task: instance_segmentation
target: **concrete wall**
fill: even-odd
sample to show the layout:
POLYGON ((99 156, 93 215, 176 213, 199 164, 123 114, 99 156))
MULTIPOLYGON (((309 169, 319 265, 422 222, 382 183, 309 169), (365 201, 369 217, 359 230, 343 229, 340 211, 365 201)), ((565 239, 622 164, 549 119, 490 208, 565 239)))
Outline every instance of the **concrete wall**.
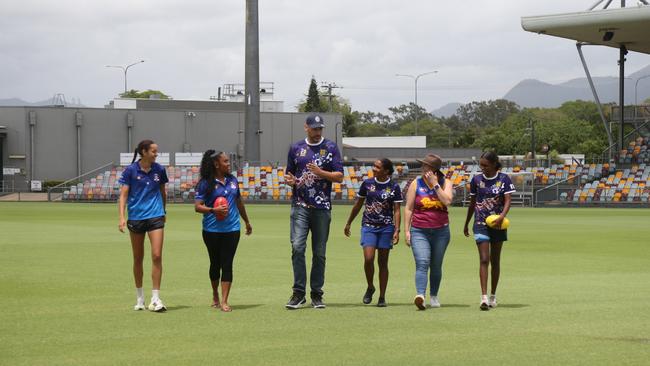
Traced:
MULTIPOLYGON (((13 177, 4 177, 4 181, 37 180, 65 180, 77 176, 79 171, 84 173, 111 162, 119 163, 119 153, 132 151, 141 139, 155 140, 161 152, 169 152, 172 156, 176 152, 202 152, 210 148, 243 154, 244 132, 244 112, 232 111, 137 110, 85 108, 30 107, 0 107, 0 126, 6 126, 6 137, 3 141, 3 163, 5 168, 20 168, 25 175, 13 177), (33 170, 30 165, 31 159, 29 112, 35 112, 33 170), (129 143, 128 119, 132 120, 131 147, 129 143), (80 140, 76 137, 79 123, 80 140), (78 153, 81 161, 78 166, 78 153)), ((307 113, 261 113, 260 160, 265 163, 271 162, 285 165, 289 144, 305 137, 304 124, 307 113)), ((325 137, 341 143, 341 115, 324 115, 326 122, 325 137)))

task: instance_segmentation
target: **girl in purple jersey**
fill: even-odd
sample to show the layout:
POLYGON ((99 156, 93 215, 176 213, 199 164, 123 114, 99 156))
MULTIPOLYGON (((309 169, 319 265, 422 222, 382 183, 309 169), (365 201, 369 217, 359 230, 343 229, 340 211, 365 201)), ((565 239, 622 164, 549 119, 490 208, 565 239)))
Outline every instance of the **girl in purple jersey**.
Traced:
POLYGON ((386 307, 385 295, 388 279, 388 258, 393 245, 399 243, 400 221, 400 205, 402 197, 399 185, 390 178, 394 170, 392 162, 386 158, 375 161, 373 168, 374 178, 370 178, 364 181, 359 190, 357 200, 350 213, 344 232, 348 238, 351 234, 350 226, 360 211, 361 207, 365 205, 361 230, 361 244, 364 256, 364 267, 367 283, 367 289, 362 300, 364 304, 370 304, 375 290, 373 282, 374 276, 374 264, 375 252, 378 252, 379 279, 380 291, 377 307, 386 307))
POLYGON ((507 240, 507 230, 499 230, 488 227, 484 219, 491 215, 500 215, 494 222, 494 227, 500 227, 510 208, 511 202, 511 193, 515 192, 515 188, 510 179, 506 174, 499 172, 501 165, 495 152, 484 152, 480 159, 479 164, 482 173, 473 177, 470 184, 470 194, 471 200, 467 213, 466 221, 464 227, 464 235, 469 238, 469 230, 468 225, 473 215, 474 217, 473 233, 479 251, 480 267, 480 284, 482 293, 480 305, 480 310, 488 310, 497 306, 496 293, 500 272, 500 259, 503 242, 507 240), (487 296, 488 265, 491 265, 491 296, 487 296))

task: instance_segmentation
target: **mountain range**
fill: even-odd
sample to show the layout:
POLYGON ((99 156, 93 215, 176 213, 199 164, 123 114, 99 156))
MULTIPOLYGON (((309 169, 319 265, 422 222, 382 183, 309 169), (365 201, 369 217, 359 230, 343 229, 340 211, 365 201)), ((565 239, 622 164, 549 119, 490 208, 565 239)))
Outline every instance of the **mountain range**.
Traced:
MULTIPOLYGON (((31 102, 25 101, 19 98, 0 99, 0 106, 45 106, 62 105, 60 99, 55 97, 44 100, 35 102, 31 102)), ((65 107, 78 107, 82 108, 85 107, 80 100, 73 99, 69 102, 65 101, 65 107)))
MULTIPOLYGON (((557 84, 546 83, 535 79, 526 79, 517 84, 505 94, 502 98, 515 102, 521 107, 531 107, 554 108, 558 107, 566 101, 579 100, 594 101, 593 95, 586 77, 582 77, 557 84)), ((626 77, 624 93, 626 105, 635 105, 635 92, 639 103, 650 97, 650 77, 638 82, 642 77, 650 75, 650 64, 626 77)), ((613 103, 618 104, 619 96, 619 77, 592 77, 596 89, 601 103, 613 103)), ((448 117, 455 113, 462 103, 450 103, 430 113, 440 117, 448 117)))

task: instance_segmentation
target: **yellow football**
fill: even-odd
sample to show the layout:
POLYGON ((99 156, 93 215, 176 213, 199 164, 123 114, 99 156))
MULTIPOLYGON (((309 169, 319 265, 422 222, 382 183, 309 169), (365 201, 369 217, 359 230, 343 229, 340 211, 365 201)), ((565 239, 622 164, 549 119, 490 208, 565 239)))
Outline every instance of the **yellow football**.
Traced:
POLYGON ((502 224, 501 222, 501 227, 497 227, 494 225, 494 221, 500 216, 495 214, 496 215, 491 215, 487 217, 485 221, 487 225, 491 228, 500 230, 504 230, 508 228, 510 223, 509 219, 507 217, 503 219, 502 224))

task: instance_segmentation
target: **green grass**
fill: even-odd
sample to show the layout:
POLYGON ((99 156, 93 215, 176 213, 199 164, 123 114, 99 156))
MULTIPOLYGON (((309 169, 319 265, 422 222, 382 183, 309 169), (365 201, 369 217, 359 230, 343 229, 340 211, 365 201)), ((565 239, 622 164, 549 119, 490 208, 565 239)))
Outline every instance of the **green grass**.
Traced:
MULTIPOLYGON (((478 254, 472 240, 462 236, 463 209, 451 209, 452 241, 446 256, 441 293, 442 308, 420 312, 412 305, 414 264, 410 250, 401 242, 391 254, 387 309, 360 305, 365 286, 357 231, 351 240, 342 236, 343 225, 351 206, 335 207, 329 244, 325 296, 328 309, 288 311, 283 307, 290 294, 292 281, 287 206, 247 206, 254 229, 252 237, 242 237, 235 261, 234 283, 231 300, 234 312, 227 314, 209 308, 208 257, 200 235, 200 218, 189 205, 170 205, 165 242, 162 296, 170 310, 166 313, 134 312, 129 236, 117 232, 117 206, 109 204, 0 203, 0 365, 180 365, 184 364, 259 365, 320 364, 324 365, 495 364, 646 364, 650 358, 650 211, 646 209, 512 209, 510 241, 504 247, 498 309, 479 312, 478 254)), ((145 262, 145 292, 150 293, 150 261, 145 262)))

